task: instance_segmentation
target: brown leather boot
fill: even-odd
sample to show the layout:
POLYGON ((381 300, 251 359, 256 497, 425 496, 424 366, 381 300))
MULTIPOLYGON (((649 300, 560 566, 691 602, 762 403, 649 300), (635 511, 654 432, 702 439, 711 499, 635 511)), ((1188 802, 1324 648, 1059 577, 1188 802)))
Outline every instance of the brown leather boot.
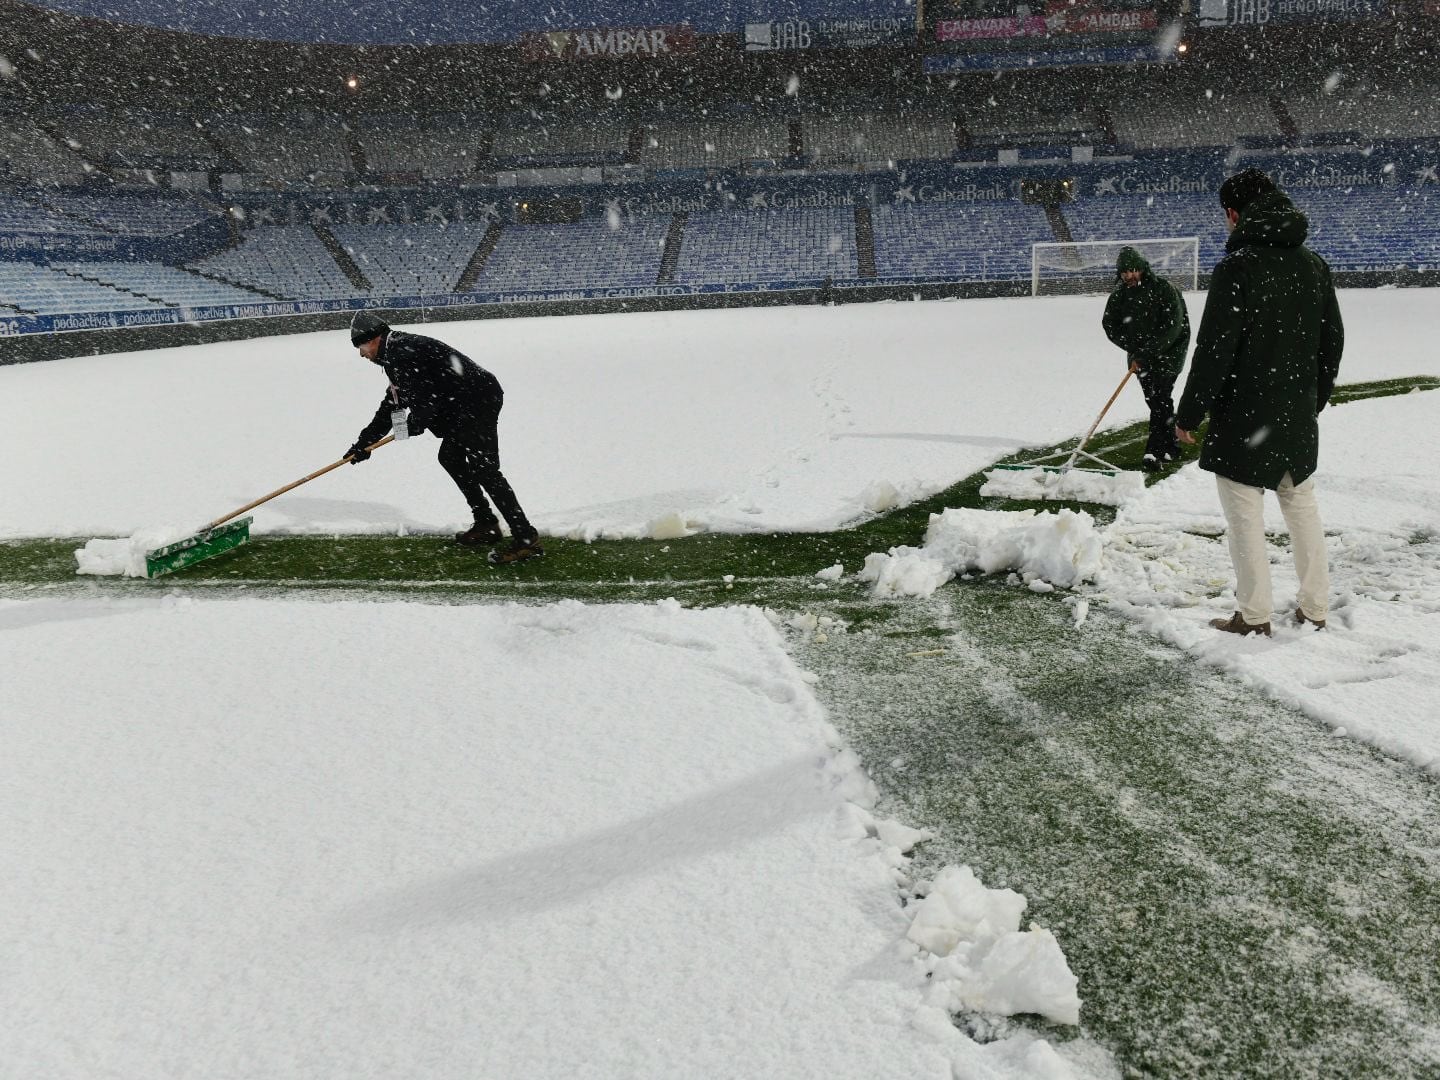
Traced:
POLYGON ((1294 614, 1297 625, 1303 627, 1307 624, 1313 626, 1318 630, 1324 630, 1326 626, 1326 619, 1312 619, 1305 615, 1301 609, 1297 607, 1294 614))
POLYGON ((504 548, 491 551, 487 558, 492 565, 508 565, 544 555, 544 550, 537 536, 513 539, 511 544, 504 548))
POLYGON ((454 535, 455 542, 463 546, 487 546, 498 542, 504 537, 497 523, 477 523, 468 530, 454 535))
POLYGON ((1258 634, 1271 637, 1271 626, 1270 622, 1251 624, 1245 622, 1241 613, 1237 611, 1228 619, 1216 619, 1209 621, 1211 627, 1224 632, 1237 634, 1244 636, 1258 634))

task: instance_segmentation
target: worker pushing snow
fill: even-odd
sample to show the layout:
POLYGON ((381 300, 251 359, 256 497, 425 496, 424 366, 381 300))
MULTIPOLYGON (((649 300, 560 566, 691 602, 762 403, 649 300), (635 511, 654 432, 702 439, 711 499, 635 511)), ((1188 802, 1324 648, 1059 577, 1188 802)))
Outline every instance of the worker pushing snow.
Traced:
POLYGON ((1179 460, 1180 448, 1174 432, 1173 387, 1184 365, 1190 339, 1188 313, 1183 296, 1172 283, 1154 274, 1147 260, 1134 248, 1126 246, 1117 257, 1117 283, 1108 300, 1101 325, 1110 341, 1125 351, 1132 371, 1136 374, 1150 412, 1149 433, 1142 465, 1152 472, 1165 462, 1179 460))
POLYGON ((490 553, 490 562, 504 565, 544 554, 537 535, 499 466, 498 421, 504 394, 495 376, 467 357, 436 339, 393 330, 373 312, 359 311, 351 321, 351 339, 361 356, 384 369, 391 383, 378 409, 345 456, 353 465, 369 458, 368 448, 390 430, 399 438, 431 431, 442 439, 438 460, 470 504, 475 524, 454 538, 464 546, 487 546, 503 539, 495 509, 511 528, 511 544, 490 553))

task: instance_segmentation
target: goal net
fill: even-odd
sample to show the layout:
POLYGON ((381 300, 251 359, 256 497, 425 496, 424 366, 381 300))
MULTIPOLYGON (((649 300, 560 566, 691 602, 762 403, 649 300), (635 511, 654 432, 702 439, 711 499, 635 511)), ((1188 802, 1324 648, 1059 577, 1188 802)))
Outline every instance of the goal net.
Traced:
POLYGON ((1056 243, 1035 243, 1032 247, 1032 295, 1109 293, 1116 285, 1116 262, 1121 249, 1133 247, 1148 261, 1153 272, 1184 290, 1198 289, 1199 260, 1197 236, 1162 239, 1126 239, 1056 243))

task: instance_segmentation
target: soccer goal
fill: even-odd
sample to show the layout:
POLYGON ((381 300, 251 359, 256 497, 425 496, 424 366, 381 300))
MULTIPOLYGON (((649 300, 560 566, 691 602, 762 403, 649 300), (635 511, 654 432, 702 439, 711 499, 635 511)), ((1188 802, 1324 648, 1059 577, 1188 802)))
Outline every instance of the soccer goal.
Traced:
POLYGON ((1122 248, 1133 247, 1149 262, 1153 272, 1184 290, 1198 289, 1199 261, 1197 236, 1176 238, 1124 239, 1095 241, 1035 243, 1032 247, 1032 295, 1109 293, 1116 284, 1116 260, 1122 248))

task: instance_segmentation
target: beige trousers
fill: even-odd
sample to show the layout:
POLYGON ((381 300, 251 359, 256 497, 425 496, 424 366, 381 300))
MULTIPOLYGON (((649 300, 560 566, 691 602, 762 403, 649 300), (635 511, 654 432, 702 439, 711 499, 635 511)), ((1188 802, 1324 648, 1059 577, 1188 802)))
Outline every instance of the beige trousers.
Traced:
MULTIPOLYGON (((1264 528, 1264 489, 1238 483, 1217 475, 1218 495, 1227 523, 1227 541, 1236 577, 1235 594, 1239 610, 1246 624, 1269 623, 1273 606, 1268 548, 1264 528)), ((1287 472, 1276 492, 1283 517, 1289 530, 1296 572, 1299 580, 1298 605, 1307 618, 1319 621, 1327 618, 1329 585, 1328 564, 1323 531, 1315 496, 1313 476, 1296 486, 1287 472)))

